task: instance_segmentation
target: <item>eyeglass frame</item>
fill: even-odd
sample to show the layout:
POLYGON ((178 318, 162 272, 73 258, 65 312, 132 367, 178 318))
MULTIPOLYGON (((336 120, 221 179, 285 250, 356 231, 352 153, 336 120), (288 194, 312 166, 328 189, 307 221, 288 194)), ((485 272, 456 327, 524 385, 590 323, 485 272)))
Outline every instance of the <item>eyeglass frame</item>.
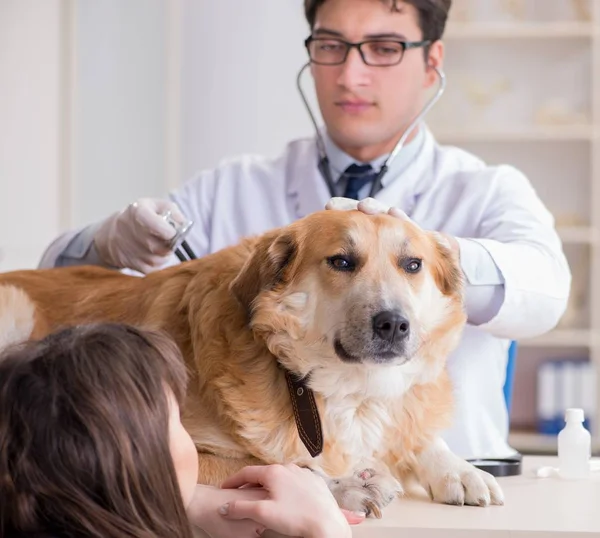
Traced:
POLYGON ((399 65, 404 57, 406 50, 425 47, 431 44, 432 40, 410 41, 387 39, 382 39, 378 38, 370 39, 359 42, 350 42, 337 37, 322 37, 310 35, 305 39, 304 44, 309 56, 310 61, 318 65, 332 66, 341 65, 345 63, 352 48, 356 48, 358 51, 364 64, 371 67, 389 67, 399 65), (365 44, 370 43, 393 43, 401 45, 402 49, 402 53, 399 60, 395 63, 379 64, 368 63, 363 52, 361 47, 365 44), (310 43, 317 40, 330 41, 336 41, 342 43, 346 46, 346 51, 344 57, 340 62, 330 63, 317 62, 312 58, 309 47, 310 43))

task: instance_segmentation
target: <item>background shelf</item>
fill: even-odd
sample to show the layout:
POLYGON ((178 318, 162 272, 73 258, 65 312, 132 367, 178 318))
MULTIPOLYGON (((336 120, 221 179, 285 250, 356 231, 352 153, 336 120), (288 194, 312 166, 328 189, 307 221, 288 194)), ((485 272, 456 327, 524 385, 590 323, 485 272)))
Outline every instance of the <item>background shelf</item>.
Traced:
POLYGON ((448 40, 467 39, 513 39, 517 38, 532 39, 591 38, 595 37, 598 29, 591 23, 572 21, 558 21, 556 22, 524 22, 512 23, 508 22, 494 23, 489 22, 479 23, 467 23, 455 22, 449 24, 445 36, 448 40))
MULTIPOLYGON (((511 2, 500 0, 455 0, 445 36, 448 86, 445 97, 431 112, 427 123, 440 143, 458 146, 477 155, 490 164, 508 163, 523 171, 554 217, 573 275, 571 300, 559 327, 542 336, 519 341, 511 416, 510 444, 523 453, 556 453, 556 437, 536 434, 537 367, 546 361, 590 361, 600 367, 600 245, 597 239, 600 230, 600 0, 579 1, 557 0, 511 2)), ((600 398, 596 397, 592 428, 596 453, 600 454, 600 398)), ((595 380, 596 394, 600 396, 600 370, 598 366, 595 380)))

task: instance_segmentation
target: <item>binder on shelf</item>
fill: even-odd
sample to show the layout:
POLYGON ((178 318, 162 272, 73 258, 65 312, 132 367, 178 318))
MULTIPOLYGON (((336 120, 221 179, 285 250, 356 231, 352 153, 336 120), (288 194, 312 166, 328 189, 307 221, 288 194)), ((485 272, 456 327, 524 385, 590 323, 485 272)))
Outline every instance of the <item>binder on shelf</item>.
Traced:
POLYGON ((546 360, 539 366, 537 374, 537 428, 539 433, 549 435, 557 435, 564 426, 564 413, 567 408, 576 407, 584 409, 585 415, 584 427, 590 431, 596 426, 596 365, 587 359, 565 359, 561 360, 546 360))

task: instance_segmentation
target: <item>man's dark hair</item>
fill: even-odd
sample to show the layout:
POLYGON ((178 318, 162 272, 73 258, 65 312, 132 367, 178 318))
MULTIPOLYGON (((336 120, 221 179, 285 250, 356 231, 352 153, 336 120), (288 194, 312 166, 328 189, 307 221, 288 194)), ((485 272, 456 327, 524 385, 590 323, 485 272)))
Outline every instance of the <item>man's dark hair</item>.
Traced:
MULTIPOLYGON (((419 25, 423 35, 423 39, 433 42, 442 38, 452 1, 453 0, 380 0, 390 6, 391 11, 399 11, 400 4, 406 4, 411 5, 417 10, 419 18, 419 25)), ((318 9, 328 0, 304 0, 304 7, 305 15, 311 29, 313 29, 318 9)))

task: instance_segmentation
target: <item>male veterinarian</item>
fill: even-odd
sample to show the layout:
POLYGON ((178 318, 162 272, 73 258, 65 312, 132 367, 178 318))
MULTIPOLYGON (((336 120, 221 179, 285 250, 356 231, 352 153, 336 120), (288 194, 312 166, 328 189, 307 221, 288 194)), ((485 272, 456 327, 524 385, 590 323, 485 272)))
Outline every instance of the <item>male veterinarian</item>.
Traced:
MULTIPOLYGON (((94 263, 146 272, 177 261, 166 244, 174 231, 158 214, 178 206, 195 224, 187 240, 199 257, 237 242, 242 237, 284 225, 323 208, 333 195, 360 199, 369 196, 372 179, 413 119, 427 102, 425 92, 438 81, 434 67, 441 69, 445 51, 441 39, 452 0, 305 0, 305 12, 312 32, 307 47, 319 104, 326 126, 321 130, 333 185, 330 190, 318 165, 322 157, 315 138, 291 141, 282 156, 274 160, 243 156, 202 172, 171 195, 171 202, 143 199, 99 223, 60 236, 47 249, 40 264, 44 267, 94 263)), ((507 445, 508 419, 503 390, 509 340, 536 336, 553 328, 564 311, 570 287, 570 272, 550 215, 523 174, 508 165, 491 167, 463 150, 440 146, 422 123, 412 133, 385 175, 375 198, 387 206, 399 207, 423 228, 445 233, 458 255, 467 282, 466 297, 467 325, 461 344, 448 363, 456 389, 457 411, 455 425, 443 435, 452 450, 462 457, 505 457, 515 452, 507 445)))

